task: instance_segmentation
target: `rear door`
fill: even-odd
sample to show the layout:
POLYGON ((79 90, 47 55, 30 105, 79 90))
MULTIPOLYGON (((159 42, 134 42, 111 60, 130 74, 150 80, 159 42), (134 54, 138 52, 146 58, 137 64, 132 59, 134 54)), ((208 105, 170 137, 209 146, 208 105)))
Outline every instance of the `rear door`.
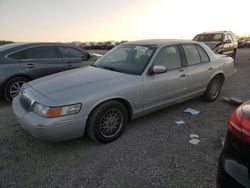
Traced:
POLYGON ((174 102, 181 100, 187 91, 187 72, 183 65, 181 55, 178 46, 174 45, 172 46, 168 46, 161 49, 154 61, 153 65, 161 65, 166 66, 167 72, 159 74, 151 74, 145 75, 143 79, 144 83, 144 110, 146 111, 151 109, 155 110, 155 107, 160 107, 168 104, 174 102))
POLYGON ((82 67, 93 64, 95 62, 91 61, 90 60, 90 56, 89 54, 82 51, 76 48, 71 47, 67 46, 57 46, 58 51, 61 53, 62 59, 62 60, 65 64, 65 69, 79 68, 82 67))
POLYGON ((187 70, 188 74, 188 91, 189 95, 197 94, 206 90, 208 82, 214 71, 213 66, 211 62, 209 57, 205 51, 200 45, 192 44, 185 44, 181 45, 183 50, 186 57, 187 70))
POLYGON ((55 73, 59 72, 64 70, 64 64, 61 59, 60 55, 56 48, 53 46, 36 46, 38 47, 33 47, 26 49, 22 51, 23 55, 23 57, 21 61, 21 65, 22 67, 29 76, 34 79, 37 78, 55 73))

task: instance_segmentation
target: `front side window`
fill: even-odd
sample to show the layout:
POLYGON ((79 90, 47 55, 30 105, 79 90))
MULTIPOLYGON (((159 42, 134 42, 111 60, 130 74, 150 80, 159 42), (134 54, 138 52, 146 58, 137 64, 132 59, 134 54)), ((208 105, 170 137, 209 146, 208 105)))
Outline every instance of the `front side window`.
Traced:
POLYGON ((178 48, 174 46, 170 46, 170 47, 163 48, 159 53, 157 57, 155 58, 154 65, 162 65, 166 66, 167 70, 171 70, 179 68, 183 67, 182 66, 181 60, 178 48))
POLYGON ((118 47, 109 53, 105 55, 93 65, 97 67, 125 73, 130 74, 139 75, 143 72, 154 53, 156 49, 156 47, 152 46, 147 46, 131 44, 125 44, 118 47))
POLYGON ((26 50, 23 51, 24 55, 24 58, 22 59, 50 59, 59 58, 54 47, 52 46, 45 46, 41 47, 38 47, 30 48, 26 50))
POLYGON ((228 40, 232 42, 233 40, 231 35, 229 33, 227 36, 228 40))
POLYGON ((198 51, 195 45, 191 44, 184 44, 182 45, 184 50, 184 51, 186 55, 187 63, 189 65, 193 65, 201 63, 201 59, 198 51))
POLYGON ((80 58, 87 57, 87 54, 77 49, 71 47, 61 46, 63 47, 58 47, 59 50, 62 55, 63 58, 80 58))

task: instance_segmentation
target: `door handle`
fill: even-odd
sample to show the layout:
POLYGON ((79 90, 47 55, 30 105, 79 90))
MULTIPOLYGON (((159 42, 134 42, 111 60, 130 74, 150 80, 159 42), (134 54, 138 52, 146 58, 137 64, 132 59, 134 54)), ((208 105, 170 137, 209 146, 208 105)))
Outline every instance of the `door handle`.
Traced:
POLYGON ((34 64, 30 63, 28 64, 27 64, 23 67, 28 68, 34 68, 36 66, 34 64))
POLYGON ((186 74, 183 74, 180 76, 181 78, 186 77, 186 74))
POLYGON ((184 72, 184 69, 180 69, 182 70, 179 70, 179 72, 184 72))
POLYGON ((208 71, 212 71, 213 69, 211 66, 208 70, 208 71))
POLYGON ((69 67, 72 67, 72 65, 73 67, 72 62, 69 62, 67 63, 69 67))

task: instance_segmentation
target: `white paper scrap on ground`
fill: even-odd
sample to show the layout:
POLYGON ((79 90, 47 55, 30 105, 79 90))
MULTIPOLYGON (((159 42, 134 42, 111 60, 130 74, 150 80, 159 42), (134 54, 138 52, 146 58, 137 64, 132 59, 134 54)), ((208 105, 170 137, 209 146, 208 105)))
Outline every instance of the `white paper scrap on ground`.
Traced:
POLYGON ((184 112, 189 113, 191 113, 193 115, 197 115, 201 112, 196 110, 195 110, 191 108, 186 108, 188 109, 184 110, 184 112))
POLYGON ((199 135, 195 134, 190 134, 190 138, 192 139, 193 138, 199 138, 199 135))
POLYGON ((180 121, 175 121, 177 125, 185 125, 185 122, 182 120, 178 120, 180 121))
POLYGON ((192 138, 194 139, 189 140, 189 144, 190 143, 194 145, 197 145, 200 141, 200 140, 196 138, 192 138))

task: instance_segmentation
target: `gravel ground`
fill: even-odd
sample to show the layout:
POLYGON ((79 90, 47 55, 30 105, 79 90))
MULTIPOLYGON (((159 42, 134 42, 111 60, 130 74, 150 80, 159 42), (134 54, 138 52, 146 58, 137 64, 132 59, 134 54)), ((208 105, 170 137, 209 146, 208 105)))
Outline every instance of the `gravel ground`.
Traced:
POLYGON ((250 49, 239 49, 237 57, 237 74, 225 83, 220 99, 213 103, 205 103, 199 98, 159 111, 131 122, 127 127, 123 136, 116 141, 112 143, 104 145, 99 145, 94 143, 85 137, 61 143, 45 143, 37 140, 25 132, 18 124, 14 117, 10 106, 3 101, 0 102, 0 187, 84 187, 88 188, 95 187, 140 187, 215 187, 217 160, 222 147, 221 143, 226 133, 226 120, 233 111, 235 107, 223 101, 221 96, 234 96, 249 99, 250 93, 250 74, 250 49), (199 134, 201 142, 195 146, 189 143, 189 135, 192 133, 199 134), (182 112, 189 107, 202 111, 198 116, 193 116, 182 112), (184 120, 187 124, 183 126, 176 126, 175 120, 184 120))

